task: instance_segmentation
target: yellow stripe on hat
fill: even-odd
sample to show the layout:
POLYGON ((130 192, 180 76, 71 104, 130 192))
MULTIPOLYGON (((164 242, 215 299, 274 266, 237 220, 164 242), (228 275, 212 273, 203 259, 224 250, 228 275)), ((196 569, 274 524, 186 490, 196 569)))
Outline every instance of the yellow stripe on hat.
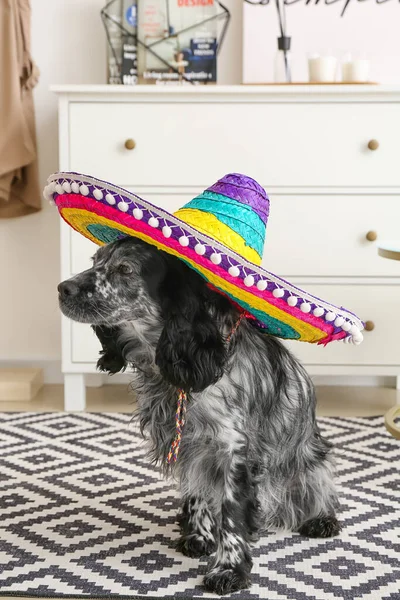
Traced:
POLYGON ((261 265, 261 258, 255 250, 247 245, 242 237, 225 224, 219 221, 214 215, 195 209, 179 209, 174 215, 202 233, 220 242, 248 260, 254 264, 261 265))
POLYGON ((95 223, 102 224, 113 228, 129 236, 133 236, 133 230, 121 224, 96 214, 94 214, 84 209, 78 208, 61 208, 60 213, 67 222, 77 231, 92 241, 97 245, 104 245, 105 242, 94 236, 86 227, 95 223))

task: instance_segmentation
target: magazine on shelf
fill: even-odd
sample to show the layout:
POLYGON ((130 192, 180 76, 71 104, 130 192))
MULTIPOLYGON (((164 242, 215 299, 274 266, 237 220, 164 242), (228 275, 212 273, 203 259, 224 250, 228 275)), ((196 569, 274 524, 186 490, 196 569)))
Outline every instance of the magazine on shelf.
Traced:
POLYGON ((213 0, 138 0, 138 82, 143 84, 206 83, 215 83, 217 79, 217 43, 218 27, 217 16, 218 4, 213 0))

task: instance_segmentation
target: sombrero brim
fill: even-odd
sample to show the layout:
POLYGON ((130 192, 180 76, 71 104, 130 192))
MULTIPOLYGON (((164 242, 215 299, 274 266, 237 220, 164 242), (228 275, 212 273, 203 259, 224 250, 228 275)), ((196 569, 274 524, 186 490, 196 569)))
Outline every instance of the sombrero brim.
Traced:
POLYGON ((362 341, 363 322, 343 307, 335 306, 314 296, 283 279, 250 262, 227 247, 194 228, 175 216, 153 205, 127 190, 93 177, 76 173, 60 172, 50 176, 44 193, 46 198, 56 205, 62 218, 77 231, 100 246, 127 236, 136 237, 184 261, 201 275, 213 286, 249 313, 255 324, 266 333, 282 338, 322 344, 341 339, 357 344, 362 341))

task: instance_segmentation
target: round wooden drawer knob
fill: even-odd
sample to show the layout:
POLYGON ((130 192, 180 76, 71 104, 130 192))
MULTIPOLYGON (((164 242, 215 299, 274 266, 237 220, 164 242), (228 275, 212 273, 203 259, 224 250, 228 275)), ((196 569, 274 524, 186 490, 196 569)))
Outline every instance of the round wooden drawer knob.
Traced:
POLYGON ((366 239, 371 242, 376 241, 376 240, 378 236, 376 231, 368 231, 366 235, 366 239))
POLYGON ((368 320, 368 321, 365 322, 365 330, 368 331, 373 331, 375 327, 375 325, 373 321, 368 320))
POLYGON ((127 150, 133 150, 135 148, 136 144, 134 140, 130 138, 126 140, 124 145, 127 150))
POLYGON ((368 142, 368 148, 372 151, 373 151, 377 150, 379 146, 379 142, 377 140, 373 139, 368 142))

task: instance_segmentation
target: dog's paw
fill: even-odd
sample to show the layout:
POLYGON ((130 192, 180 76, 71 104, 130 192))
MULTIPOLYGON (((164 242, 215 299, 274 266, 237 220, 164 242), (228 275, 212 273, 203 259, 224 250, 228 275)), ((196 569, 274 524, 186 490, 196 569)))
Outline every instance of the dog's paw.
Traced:
POLYGON ((188 536, 183 536, 177 541, 176 545, 176 549, 181 552, 186 556, 193 558, 199 558, 203 556, 208 556, 212 554, 215 550, 215 543, 212 541, 208 541, 199 535, 193 534, 188 536))
POLYGON ((329 516, 323 516, 317 518, 311 519, 305 522, 298 530, 301 535, 312 538, 327 538, 336 536, 340 533, 342 528, 340 523, 335 517, 329 516))
POLYGON ((213 592, 219 595, 224 595, 232 593, 239 590, 249 588, 251 584, 250 579, 250 573, 246 572, 241 569, 233 567, 234 568, 217 570, 216 568, 212 569, 204 578, 204 585, 207 591, 213 592))
POLYGON ((115 374, 125 369, 125 364, 121 357, 115 356, 108 353, 104 353, 99 359, 97 363, 97 369, 103 372, 106 372, 111 374, 115 374))

